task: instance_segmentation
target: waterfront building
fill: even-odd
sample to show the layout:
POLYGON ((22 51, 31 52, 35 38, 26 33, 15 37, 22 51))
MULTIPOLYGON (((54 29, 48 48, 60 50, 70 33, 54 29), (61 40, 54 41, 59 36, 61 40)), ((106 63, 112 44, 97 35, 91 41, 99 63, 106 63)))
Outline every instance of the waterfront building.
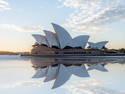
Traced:
POLYGON ((96 53, 98 55, 102 53, 101 49, 105 48, 105 45, 109 42, 107 41, 102 41, 97 43, 89 42, 88 41, 90 37, 89 35, 81 35, 74 38, 71 37, 71 36, 66 29, 65 29, 61 26, 54 23, 52 23, 53 29, 54 27, 54 32, 52 32, 47 30, 43 30, 45 34, 46 35, 35 34, 31 35, 35 38, 36 41, 31 52, 31 54, 36 55, 56 55, 54 54, 63 55, 80 55, 82 54, 87 55, 85 54, 89 55, 92 55, 96 53), (87 44, 89 45, 87 50, 86 48, 87 44), (96 49, 94 50, 91 49, 96 49))

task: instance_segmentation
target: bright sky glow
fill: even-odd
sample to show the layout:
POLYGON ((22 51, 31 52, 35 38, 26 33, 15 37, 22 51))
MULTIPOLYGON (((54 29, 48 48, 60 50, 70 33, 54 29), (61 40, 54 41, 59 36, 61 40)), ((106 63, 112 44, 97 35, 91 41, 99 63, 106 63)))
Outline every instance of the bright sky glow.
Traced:
POLYGON ((79 35, 83 34, 87 34, 91 36, 89 41, 96 42, 101 41, 108 40, 109 42, 107 46, 110 48, 125 48, 125 0, 72 0, 29 0, 31 1, 25 0, 0 0, 0 42, 1 46, 0 47, 0 51, 30 51, 32 44, 36 41, 32 38, 31 34, 36 33, 43 34, 43 29, 45 29, 53 31, 53 29, 51 25, 52 22, 56 23, 65 27, 73 37, 79 35))

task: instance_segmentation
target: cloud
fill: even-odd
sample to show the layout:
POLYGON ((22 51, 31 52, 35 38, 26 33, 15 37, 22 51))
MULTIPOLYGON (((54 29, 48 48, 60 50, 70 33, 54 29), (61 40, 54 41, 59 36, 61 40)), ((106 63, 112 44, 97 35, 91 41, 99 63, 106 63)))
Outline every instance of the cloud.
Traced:
POLYGON ((20 87, 24 87, 28 86, 29 87, 36 86, 40 87, 43 86, 44 82, 43 84, 40 80, 32 80, 30 81, 26 81, 18 82, 11 84, 7 83, 9 84, 0 84, 0 88, 13 88, 20 87))
POLYGON ((75 82, 75 83, 71 85, 67 85, 67 87, 65 84, 64 88, 66 88, 71 92, 73 93, 71 94, 125 94, 125 92, 116 91, 106 87, 101 86, 105 84, 110 84, 104 81, 91 79, 92 80, 80 80, 79 82, 75 82))
POLYGON ((31 32, 38 32, 43 30, 45 28, 42 26, 20 26, 12 24, 0 24, 0 29, 4 30, 2 29, 6 30, 10 31, 8 30, 14 31, 12 30, 17 31, 31 32))
POLYGON ((62 2, 62 6, 70 8, 72 8, 76 11, 72 11, 74 12, 70 14, 68 20, 67 18, 67 22, 66 26, 69 27, 74 30, 79 31, 85 32, 106 31, 107 29, 105 31, 103 27, 102 29, 102 26, 113 22, 125 19, 125 0, 62 0, 58 2, 62 2))
POLYGON ((9 7, 9 3, 4 0, 0 0, 0 11, 6 10, 10 10, 12 8, 9 7))

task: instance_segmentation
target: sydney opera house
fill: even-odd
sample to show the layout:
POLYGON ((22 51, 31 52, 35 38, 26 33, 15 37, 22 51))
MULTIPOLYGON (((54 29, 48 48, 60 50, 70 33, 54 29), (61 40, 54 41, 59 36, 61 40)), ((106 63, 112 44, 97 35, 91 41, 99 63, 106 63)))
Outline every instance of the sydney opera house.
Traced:
POLYGON ((54 32, 46 30, 43 30, 45 34, 45 35, 36 34, 32 34, 32 35, 35 39, 36 41, 31 52, 32 55, 99 55, 103 53, 102 49, 106 49, 105 45, 109 42, 107 41, 103 41, 96 43, 91 42, 87 41, 89 40, 89 35, 81 35, 74 38, 73 39, 69 33, 68 33, 66 29, 65 29, 61 26, 54 23, 52 23, 53 29, 54 27, 54 32))

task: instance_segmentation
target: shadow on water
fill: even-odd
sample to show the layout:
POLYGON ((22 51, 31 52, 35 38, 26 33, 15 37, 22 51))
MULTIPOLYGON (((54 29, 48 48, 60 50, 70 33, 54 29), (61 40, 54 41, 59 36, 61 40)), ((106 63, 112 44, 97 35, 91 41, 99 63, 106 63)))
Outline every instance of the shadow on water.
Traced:
POLYGON ((33 78, 40 78, 45 77, 45 78, 44 82, 48 82, 49 81, 54 80, 54 84, 53 84, 52 88, 56 88, 61 86, 62 85, 67 81, 68 81, 72 74, 73 74, 79 77, 90 77, 90 76, 88 72, 89 71, 93 70, 93 69, 104 72, 108 72, 109 71, 105 68, 105 64, 106 65, 110 63, 116 63, 125 64, 125 57, 119 56, 121 57, 110 57, 112 56, 108 57, 104 56, 105 57, 100 56, 102 57, 96 56, 91 56, 87 57, 87 56, 85 57, 67 57, 69 58, 65 57, 30 57, 31 63, 32 63, 32 67, 34 68, 36 72, 35 73, 32 77, 33 78))

